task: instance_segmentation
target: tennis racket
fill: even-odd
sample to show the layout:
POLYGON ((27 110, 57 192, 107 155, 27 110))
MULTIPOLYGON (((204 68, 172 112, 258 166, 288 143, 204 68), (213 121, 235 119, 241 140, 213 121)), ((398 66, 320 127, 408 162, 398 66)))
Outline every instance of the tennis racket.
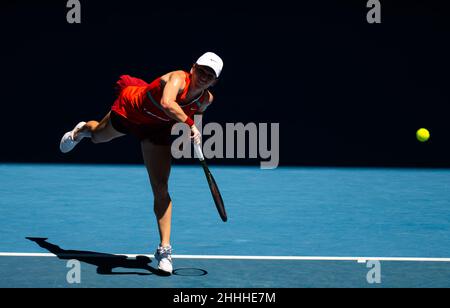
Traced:
POLYGON ((206 163, 200 144, 194 144, 194 149, 199 159, 204 171, 211 193, 217 209, 222 220, 225 222, 227 221, 227 216, 222 197, 221 196, 219 189, 206 163))

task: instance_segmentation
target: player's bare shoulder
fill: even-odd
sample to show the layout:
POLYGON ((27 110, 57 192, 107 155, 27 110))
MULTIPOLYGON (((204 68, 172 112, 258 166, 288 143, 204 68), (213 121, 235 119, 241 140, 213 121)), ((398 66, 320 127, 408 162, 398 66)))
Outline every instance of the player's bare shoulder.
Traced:
POLYGON ((185 79, 185 72, 181 70, 176 70, 178 71, 172 71, 162 76, 161 77, 161 82, 167 83, 170 79, 174 78, 185 79))
POLYGON ((181 70, 176 70, 178 71, 173 71, 166 74, 160 77, 161 86, 163 87, 170 81, 174 82, 177 81, 181 83, 181 88, 184 89, 185 83, 185 72, 181 70))

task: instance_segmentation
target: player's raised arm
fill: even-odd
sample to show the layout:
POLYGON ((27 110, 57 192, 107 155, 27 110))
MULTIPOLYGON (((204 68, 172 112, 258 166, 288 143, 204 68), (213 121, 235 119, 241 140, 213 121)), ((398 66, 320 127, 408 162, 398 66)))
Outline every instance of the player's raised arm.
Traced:
POLYGON ((160 104, 166 114, 170 117, 178 122, 186 122, 188 117, 176 101, 177 96, 180 91, 183 90, 186 85, 184 73, 177 71, 169 74, 167 82, 165 84, 160 104))

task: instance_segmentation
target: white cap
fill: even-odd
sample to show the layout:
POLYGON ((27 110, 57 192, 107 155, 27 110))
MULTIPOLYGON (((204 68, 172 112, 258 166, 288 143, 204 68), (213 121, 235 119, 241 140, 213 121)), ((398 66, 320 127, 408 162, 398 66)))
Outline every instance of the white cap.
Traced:
POLYGON ((223 62, 221 58, 219 56, 212 52, 207 52, 201 56, 197 61, 196 64, 209 67, 214 70, 215 73, 217 78, 218 78, 222 70, 223 66, 223 62))

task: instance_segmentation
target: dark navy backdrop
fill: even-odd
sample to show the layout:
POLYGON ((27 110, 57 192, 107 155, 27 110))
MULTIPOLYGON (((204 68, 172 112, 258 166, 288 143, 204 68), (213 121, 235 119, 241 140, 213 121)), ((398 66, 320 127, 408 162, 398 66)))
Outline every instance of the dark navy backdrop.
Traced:
MULTIPOLYGON (((349 165, 450 166, 448 106, 449 102, 449 14, 446 8, 434 1, 398 1, 394 4, 382 1, 382 24, 371 25, 366 22, 366 1, 337 1, 329 0, 293 3, 279 1, 268 4, 256 2, 191 2, 181 4, 170 1, 82 1, 82 23, 78 25, 66 23, 66 1, 22 1, 4 1, 0 4, 1 58, 1 119, 2 143, 0 161, 49 162, 141 163, 139 146, 132 137, 101 145, 84 144, 68 155, 63 156, 58 150, 60 136, 80 120, 101 119, 108 110, 114 99, 113 85, 121 74, 131 74, 149 81, 170 70, 189 69, 194 60, 206 50, 215 51, 223 57, 225 66, 221 80, 215 88, 216 102, 206 115, 205 122, 280 122, 280 156, 282 165, 349 165), (421 144, 415 140, 415 131, 421 127, 428 127, 433 135, 429 143, 421 144)), ((258 163, 258 160, 217 160, 216 163, 258 163)))

